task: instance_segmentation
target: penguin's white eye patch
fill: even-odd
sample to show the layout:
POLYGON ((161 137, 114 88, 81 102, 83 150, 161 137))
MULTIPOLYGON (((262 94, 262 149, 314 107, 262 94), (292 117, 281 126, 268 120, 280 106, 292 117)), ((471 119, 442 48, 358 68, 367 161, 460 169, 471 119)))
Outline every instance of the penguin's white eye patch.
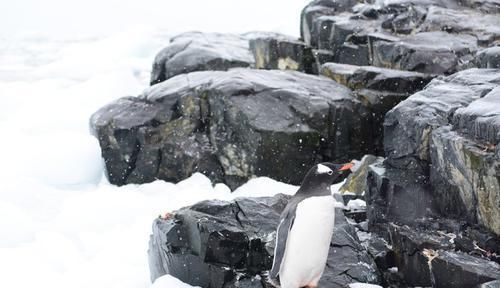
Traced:
POLYGON ((318 164, 317 167, 317 173, 320 174, 326 174, 324 173, 331 175, 333 174, 333 171, 328 167, 322 164, 318 164))

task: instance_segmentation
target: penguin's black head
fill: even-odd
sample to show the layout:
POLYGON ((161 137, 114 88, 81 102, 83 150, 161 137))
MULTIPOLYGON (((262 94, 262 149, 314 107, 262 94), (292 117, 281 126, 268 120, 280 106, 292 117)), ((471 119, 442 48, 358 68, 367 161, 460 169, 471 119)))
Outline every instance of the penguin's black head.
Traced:
POLYGON ((316 191, 322 191, 328 188, 333 184, 338 183, 343 180, 349 175, 354 164, 353 163, 337 164, 328 162, 324 162, 315 165, 309 170, 304 179, 298 192, 307 193, 312 193, 316 194, 316 191))

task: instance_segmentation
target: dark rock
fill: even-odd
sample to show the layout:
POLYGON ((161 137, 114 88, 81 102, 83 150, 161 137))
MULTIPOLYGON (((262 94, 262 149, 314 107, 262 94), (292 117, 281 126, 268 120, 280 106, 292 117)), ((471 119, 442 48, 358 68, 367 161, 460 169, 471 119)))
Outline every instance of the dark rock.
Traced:
POLYGON ((486 49, 479 51, 476 55, 474 60, 477 67, 482 68, 500 68, 500 46, 496 46, 494 47, 486 48, 486 49))
MULTIPOLYGON (((447 222, 439 219, 428 219, 410 227, 390 224, 390 232, 391 244, 395 254, 396 263, 399 271, 404 277, 406 284, 410 286, 455 287, 475 287, 479 284, 498 278, 500 271, 500 265, 483 257, 476 256, 459 251, 455 251, 458 247, 455 242, 457 234, 451 232, 459 227, 452 220, 447 222), (430 220, 436 223, 430 224, 430 220)), ((471 236, 463 234, 464 238, 471 236)))
POLYGON ((456 72, 462 57, 477 51, 477 42, 475 37, 467 35, 454 35, 444 32, 423 32, 403 38, 401 42, 387 42, 383 41, 375 42, 373 46, 373 65, 382 67, 436 74, 450 74, 456 72))
POLYGON ((423 90, 415 94, 395 107, 386 114, 384 125, 384 147, 388 162, 391 166, 406 169, 413 169, 428 170, 430 158, 429 142, 432 131, 439 127, 448 125, 450 120, 457 109, 468 106, 469 104, 485 95, 495 87, 500 79, 498 75, 498 70, 486 70, 470 69, 445 78, 435 79, 423 90))
POLYGON ((318 26, 314 22, 316 18, 326 15, 334 15, 340 12, 347 11, 351 9, 355 5, 358 3, 356 0, 315 0, 310 3, 302 10, 301 17, 301 37, 305 42, 307 44, 314 47, 319 47, 317 46, 318 40, 317 35, 320 31, 316 30, 318 26))
POLYGON ((433 287, 457 287, 462 288, 475 287, 480 284, 490 281, 500 279, 500 265, 496 263, 480 258, 458 252, 446 251, 436 251, 434 256, 429 260, 432 273, 432 281, 433 287))
MULTIPOLYGON (((479 223, 500 235, 500 189, 500 161, 494 150, 478 147, 477 142, 472 141, 451 130, 448 125, 434 130, 431 137, 431 182, 433 186, 433 196, 434 202, 442 214, 467 220, 471 223, 479 223)), ((487 107, 496 107, 491 104, 487 107)))
POLYGON ((303 42, 291 38, 278 35, 273 35, 265 37, 250 39, 250 48, 255 59, 255 68, 260 69, 269 69, 292 70, 300 71, 308 73, 313 73, 314 71, 315 59, 311 49, 303 42))
POLYGON ((359 66, 334 63, 327 63, 322 66, 322 74, 333 79, 342 84, 354 90, 364 89, 368 89, 380 91, 387 91, 401 93, 409 95, 421 90, 432 80, 433 76, 420 73, 382 68, 370 66, 359 66))
POLYGON ((433 204, 429 189, 428 178, 413 170, 405 170, 395 169, 383 164, 375 164, 370 166, 368 174, 367 183, 369 188, 365 197, 367 206, 367 213, 369 221, 369 229, 386 236, 388 231, 384 228, 388 222, 411 225, 415 223, 416 219, 421 219, 433 215, 433 204))
POLYGON ((179 181, 195 172, 201 172, 215 181, 222 181, 234 188, 255 176, 266 176, 289 183, 299 184, 306 168, 320 161, 347 161, 370 152, 372 139, 369 123, 371 115, 352 94, 349 89, 326 78, 294 72, 241 69, 234 69, 229 71, 197 72, 181 75, 151 87, 140 97, 119 100, 102 108, 92 116, 91 126, 101 145, 111 184, 122 185, 128 183, 142 183, 157 179, 179 181))
POLYGON ((290 36, 269 32, 252 32, 239 35, 233 34, 187 32, 172 38, 169 45, 158 53, 154 60, 150 83, 153 85, 164 81, 172 77, 180 74, 198 71, 226 71, 232 68, 241 67, 249 67, 263 69, 297 70, 309 73, 315 72, 315 59, 310 47, 303 42, 290 36))
POLYGON ((367 250, 370 255, 374 259, 377 266, 380 271, 384 271, 396 266, 395 260, 395 256, 391 246, 386 240, 373 234, 372 234, 368 241, 367 246, 367 250))
POLYGON ((312 50, 316 63, 316 64, 313 68, 313 74, 320 74, 321 68, 323 64, 334 61, 334 55, 332 51, 321 49, 314 49, 312 50))
POLYGON ((334 63, 327 63, 322 66, 321 74, 333 79, 339 83, 343 84, 354 90, 359 99, 365 106, 369 108, 373 116, 372 128, 375 133, 374 144, 376 154, 382 154, 383 152, 377 148, 382 146, 383 138, 383 123, 385 114, 400 102, 406 99, 409 95, 422 89, 433 77, 433 76, 420 73, 382 68, 370 66, 358 66, 334 63))
POLYGON ((426 16, 427 9, 423 7, 415 5, 410 5, 397 14, 393 14, 382 23, 383 27, 387 29, 391 29, 393 33, 400 34, 409 34, 415 31, 422 23, 426 16))
MULTIPOLYGON (((153 234, 150 241, 149 257, 151 276, 152 280, 168 273, 189 284, 212 288, 225 287, 249 287, 256 288, 267 287, 263 276, 271 267, 274 248, 274 237, 280 214, 290 196, 278 195, 274 197, 252 198, 239 198, 231 202, 219 201, 204 201, 175 212, 173 218, 168 220, 156 219, 153 225, 153 234)), ((355 228, 347 223, 341 211, 336 210, 336 224, 326 269, 321 281, 329 287, 346 287, 349 283, 356 282, 379 283, 380 279, 374 263, 357 237, 355 228)))
MULTIPOLYGON (((500 216, 498 204, 500 200, 499 163, 496 145, 498 141, 498 94, 500 82, 498 70, 489 69, 471 69, 446 77, 441 77, 432 81, 421 91, 411 96, 387 113, 385 121, 385 145, 387 158, 384 164, 372 165, 368 177, 369 192, 367 198, 369 229, 390 240, 398 269, 405 286, 460 287, 475 287, 480 284, 498 278, 500 267, 497 263, 500 245, 498 220, 500 216), (388 234, 386 227, 388 222, 390 226, 388 234)), ((385 281, 392 281, 387 273, 383 273, 385 281)))
POLYGON ((338 47, 335 51, 334 61, 339 63, 343 63, 355 65, 370 65, 370 60, 369 49, 367 45, 360 45, 345 43, 338 47))
POLYGON ((343 13, 335 16, 322 16, 317 18, 313 21, 317 31, 320 31, 317 36, 318 40, 317 48, 332 51, 334 55, 334 62, 358 65, 371 65, 372 52, 371 48, 368 44, 368 38, 370 34, 379 33, 383 31, 378 25, 380 21, 376 20, 353 19, 351 13, 343 13))
POLYGON ((432 282, 431 277, 431 272, 428 263, 429 251, 440 249, 448 249, 452 247, 450 240, 452 238, 445 234, 440 234, 425 230, 418 230, 412 227, 391 224, 389 227, 391 243, 395 254, 396 264, 399 270, 404 276, 404 280, 411 286, 431 286, 432 282))
MULTIPOLYGON (((450 9, 434 6, 430 6, 427 13, 424 21, 420 28, 423 31, 446 31, 450 33, 456 33, 471 34, 480 39, 486 37, 493 40, 500 36, 500 17, 497 15, 488 15, 475 10, 467 9, 463 8, 459 9, 450 9), (467 22, 462 20, 467 19, 467 22)), ((492 41, 482 42, 483 45, 490 45, 492 41)))
POLYGON ((357 1, 347 0, 343 1, 313 1, 304 8, 301 18, 301 34, 305 42, 314 49, 333 51, 334 62, 361 65, 368 65, 435 74, 451 74, 463 69, 475 67, 471 61, 479 46, 492 47, 500 35, 500 18, 496 13, 500 6, 497 0, 436 0, 416 1, 408 0, 367 3, 356 3, 357 1))
POLYGON ((249 49, 249 39, 241 35, 213 33, 190 32, 184 33, 172 38, 169 45, 157 54, 155 58, 150 81, 151 85, 164 81, 176 75, 195 71, 216 70, 226 70, 236 67, 248 67, 253 65, 254 59, 249 49))
POLYGON ((232 202, 218 201, 203 201, 188 208, 184 208, 174 213, 174 218, 166 220, 156 219, 153 225, 153 233, 150 240, 149 256, 151 276, 152 281, 165 274, 170 274, 189 284, 205 287, 264 287, 253 277, 265 270, 271 269, 272 261, 272 253, 274 249, 274 234, 281 212, 285 207, 289 197, 281 194, 274 197, 236 199, 232 202))
POLYGON ((361 245, 355 229, 352 225, 346 223, 344 224, 338 223, 337 218, 341 218, 337 215, 331 245, 326 268, 318 285, 320 287, 332 287, 336 288, 347 287, 349 283, 357 282, 378 284, 381 280, 381 277, 372 258, 370 257, 365 248, 361 245))
POLYGON ((466 219, 471 223, 479 223, 498 233, 500 225, 495 219, 499 219, 499 209, 497 204, 499 200, 498 187, 499 162, 496 155, 496 146, 499 128, 497 102, 500 80, 497 70, 484 70, 470 69, 446 78, 433 80, 424 90, 415 94, 387 113, 385 120, 385 146, 388 165, 403 169, 415 169, 424 177, 430 172, 433 203, 442 215, 466 219))

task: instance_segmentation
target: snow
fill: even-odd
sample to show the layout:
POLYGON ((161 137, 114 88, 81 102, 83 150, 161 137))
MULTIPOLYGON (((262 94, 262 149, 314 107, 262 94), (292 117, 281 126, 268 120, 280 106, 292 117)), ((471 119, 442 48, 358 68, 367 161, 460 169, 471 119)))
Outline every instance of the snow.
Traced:
POLYGON ((214 183, 199 173, 177 184, 161 181, 140 185, 113 186, 106 181, 97 140, 89 132, 89 116, 100 107, 113 100, 126 95, 138 95, 148 85, 151 66, 155 54, 168 43, 169 37, 175 33, 190 30, 226 32, 242 32, 254 30, 269 30, 298 36, 300 9, 310 1, 305 0, 245 1, 224 0, 218 1, 161 1, 157 0, 108 2, 94 0, 69 2, 60 0, 37 1, 22 0, 9 3, 9 9, 0 9, 0 128, 2 132, 0 178, 0 272, 0 287, 92 287, 156 287, 182 288, 191 287, 170 276, 161 277, 151 286, 147 260, 148 242, 153 219, 164 213, 207 199, 229 200, 245 196, 271 196, 278 193, 293 194, 297 188, 265 177, 253 179, 232 193, 226 185, 214 183), (117 11, 116 4, 124 9, 117 11))
POLYGON ((161 277, 157 278, 151 288, 171 288, 173 287, 182 288, 199 287, 197 286, 191 286, 187 284, 186 284, 179 280, 169 275, 165 275, 161 277))
POLYGON ((366 203, 364 200, 360 199, 353 199, 355 200, 350 200, 347 204, 347 209, 353 211, 365 210, 366 208, 366 203))

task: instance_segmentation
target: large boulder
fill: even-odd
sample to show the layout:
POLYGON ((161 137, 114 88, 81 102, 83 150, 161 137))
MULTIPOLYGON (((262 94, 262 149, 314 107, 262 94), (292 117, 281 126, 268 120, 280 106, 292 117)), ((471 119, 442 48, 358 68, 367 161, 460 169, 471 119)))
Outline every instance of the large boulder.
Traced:
POLYGON ((433 203, 439 212, 449 217, 460 217, 472 223, 478 223, 500 235, 500 208, 497 204, 500 200, 498 177, 499 173, 499 156, 496 146, 500 138, 500 112, 498 108, 500 103, 500 77, 497 70, 483 70, 474 69, 461 72, 446 78, 432 81, 427 88, 402 102, 386 115, 385 126, 385 145, 388 164, 396 168, 418 170, 422 178, 430 177, 433 203))
POLYGON ((473 67, 477 65, 473 58, 479 47, 493 47, 500 34, 500 19, 496 1, 471 1, 437 0, 415 1, 408 0, 376 1, 372 4, 348 0, 315 0, 305 7, 301 16, 301 34, 304 41, 314 49, 333 52, 331 58, 333 62, 360 65, 368 65, 436 74, 450 74, 468 67, 473 67))
POLYGON ((177 182, 195 172, 201 172, 215 181, 225 182, 233 188, 255 176, 266 176, 298 185, 307 168, 320 161, 346 161, 360 157, 373 148, 370 125, 371 114, 354 96, 349 89, 325 77, 309 75, 297 72, 272 70, 233 69, 229 71, 197 72, 180 75, 147 89, 140 97, 122 98, 100 109, 90 118, 93 132, 99 140, 106 165, 108 178, 112 184, 141 183, 159 179, 177 182))
POLYGON ((150 82, 152 85, 163 81, 179 74, 197 71, 214 70, 226 70, 236 67, 248 67, 254 64, 254 59, 252 54, 249 49, 249 39, 242 35, 214 33, 188 32, 179 35, 170 39, 170 44, 156 55, 153 65, 150 82))
MULTIPOLYGON (((500 35, 500 18, 495 14, 485 14, 484 11, 478 11, 478 9, 466 9, 462 8, 454 9, 448 9, 436 6, 429 6, 425 19, 421 25, 420 29, 423 31, 446 31, 452 33, 456 33, 474 35, 477 39, 479 45, 490 46, 500 35), (467 19, 467 21, 462 20, 467 19)), ((496 13, 490 10, 489 12, 496 13)))
POLYGON ((381 156, 384 152, 377 148, 382 147, 383 137, 383 124, 385 114, 395 106, 412 94, 424 88, 431 80, 434 76, 422 73, 383 68, 371 66, 359 66, 346 64, 332 63, 326 63, 321 66, 321 74, 326 76, 352 89, 359 100, 372 112, 373 118, 372 127, 375 136, 374 141, 374 153, 381 156))
POLYGON ((499 179, 500 171, 500 157, 497 146, 500 139, 500 80, 497 87, 481 98, 474 101, 467 106, 456 110, 452 119, 452 126, 447 126, 436 129, 431 136, 431 178, 434 187, 435 195, 439 200, 439 206, 447 213, 466 218, 473 222, 478 222, 500 235, 500 183, 499 179), (452 198, 456 201, 448 201, 452 198))
POLYGON ((458 70, 458 65, 477 51, 477 39, 469 35, 455 35, 439 31, 423 32, 402 38, 401 41, 393 42, 379 41, 373 44, 373 65, 383 67, 437 74, 452 74, 458 70))
MULTIPOLYGON (((500 265, 484 257, 460 251, 455 242, 460 226, 452 221, 448 222, 432 219, 435 224, 429 224, 429 219, 416 227, 402 226, 390 223, 389 229, 397 267, 404 276, 404 280, 409 286, 456 287, 475 287, 480 284, 500 278, 500 265)), ((472 237, 464 233, 461 237, 472 237)))
POLYGON ((152 68, 150 84, 154 85, 180 74, 198 71, 224 71, 237 67, 250 67, 260 69, 270 69, 293 70, 312 73, 317 71, 315 58, 310 47, 303 42, 293 37, 271 32, 253 32, 242 34, 204 33, 200 32, 186 32, 178 35, 170 39, 170 44, 159 52, 156 56, 152 68))
POLYGON ((250 41, 250 49, 255 59, 255 63, 254 67, 258 69, 269 69, 292 70, 305 72, 311 74, 317 72, 316 61, 312 49, 303 42, 283 35, 275 34, 271 34, 265 35, 261 33, 260 35, 255 35, 250 41))
MULTIPOLYGON (((266 274, 272 265, 275 241, 275 232, 281 213, 290 197, 280 194, 273 197, 251 198, 238 198, 232 202, 220 201, 205 201, 173 212, 169 219, 155 219, 153 226, 153 233, 150 240, 149 259, 152 280, 166 274, 170 274, 189 284, 213 288, 246 287, 267 288, 266 274)), ((353 282, 380 283, 380 278, 374 262, 358 239, 355 228, 346 221, 341 210, 336 210, 336 222, 327 264, 321 283, 325 287, 342 288, 353 282)))
POLYGON ((316 47, 318 46, 318 36, 321 32, 316 28, 321 27, 316 24, 316 19, 322 16, 334 15, 337 13, 345 11, 348 11, 359 2, 355 0, 314 0, 306 6, 303 10, 301 14, 301 38, 309 45, 316 47))
POLYGON ((385 137, 386 161, 370 166, 368 174, 368 192, 366 196, 368 209, 369 229, 389 239, 394 250, 396 262, 405 282, 411 286, 456 287, 472 287, 498 278, 500 267, 496 262, 500 253, 500 210, 499 155, 497 146, 499 139, 500 70, 491 69, 470 69, 453 75, 432 80, 425 89, 414 94, 387 113, 385 120, 385 137))
POLYGON ((434 129, 451 124, 450 121, 454 116, 457 109, 466 107, 486 94, 499 85, 500 77, 497 70, 491 69, 469 69, 444 78, 434 79, 425 89, 413 95, 395 107, 386 114, 384 125, 385 136, 384 141, 385 153, 391 166, 404 169, 417 169, 428 170, 430 161, 430 149, 429 142, 431 138, 431 133, 434 129))

